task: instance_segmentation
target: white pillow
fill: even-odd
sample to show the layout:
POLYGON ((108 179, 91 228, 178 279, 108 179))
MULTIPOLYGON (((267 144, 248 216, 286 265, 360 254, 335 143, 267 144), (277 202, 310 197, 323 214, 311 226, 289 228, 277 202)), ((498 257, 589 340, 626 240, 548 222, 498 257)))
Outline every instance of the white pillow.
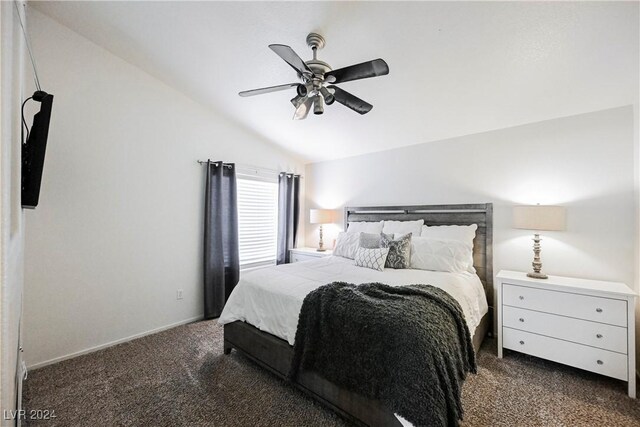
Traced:
POLYGON ((473 248, 473 241, 477 228, 476 224, 465 226, 452 225, 442 226, 422 226, 422 231, 420 236, 438 239, 442 239, 462 241, 470 247, 473 248))
POLYGON ((359 246, 360 232, 352 233, 340 232, 337 237, 336 244, 333 253, 334 256, 340 256, 345 258, 354 259, 359 246))
POLYGON ((382 232, 386 234, 405 234, 412 233, 412 237, 420 236, 423 228, 424 220, 417 220, 413 221, 384 221, 382 232))
POLYGON ((473 267, 472 258, 472 248, 460 241, 456 240, 435 239, 422 236, 412 238, 411 245, 411 259, 410 268, 415 269, 448 272, 465 272, 473 267))
POLYGON ((374 248, 370 249, 361 247, 357 249, 355 257, 355 265, 358 266, 373 269, 379 271, 383 271, 389 250, 389 248, 374 248))
MULTIPOLYGON (((423 226, 421 237, 426 237, 445 240, 453 240, 461 242, 468 246, 473 251, 473 241, 475 237, 477 226, 476 224, 465 226, 454 225, 442 226, 423 226)), ((472 273, 477 272, 473 266, 473 257, 472 252, 468 261, 469 265, 468 271, 472 273)))
POLYGON ((377 222, 349 222, 347 230, 348 233, 356 233, 361 232, 378 234, 382 232, 383 228, 384 221, 377 222))

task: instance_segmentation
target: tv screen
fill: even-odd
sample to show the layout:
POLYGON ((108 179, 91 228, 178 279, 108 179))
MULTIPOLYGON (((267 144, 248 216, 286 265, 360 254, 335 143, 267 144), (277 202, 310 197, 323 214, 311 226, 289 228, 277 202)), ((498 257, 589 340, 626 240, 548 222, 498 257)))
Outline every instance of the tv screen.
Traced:
POLYGON ((23 208, 34 208, 38 205, 44 162, 53 98, 52 94, 46 94, 41 101, 40 111, 35 114, 32 127, 26 142, 22 147, 22 185, 21 196, 23 208))

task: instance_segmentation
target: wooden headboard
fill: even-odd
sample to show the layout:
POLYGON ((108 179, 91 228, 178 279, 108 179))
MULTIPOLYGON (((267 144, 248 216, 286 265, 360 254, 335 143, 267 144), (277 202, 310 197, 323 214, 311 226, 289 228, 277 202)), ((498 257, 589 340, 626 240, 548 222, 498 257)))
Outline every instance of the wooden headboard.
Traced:
POLYGON ((474 266, 485 290, 489 304, 492 305, 493 297, 493 257, 492 248, 493 226, 493 208, 491 203, 481 204, 426 205, 414 206, 384 206, 346 207, 344 211, 345 217, 345 230, 349 222, 392 220, 400 221, 417 220, 423 219, 425 224, 429 226, 446 225, 466 225, 477 224, 477 228, 473 251, 474 266))

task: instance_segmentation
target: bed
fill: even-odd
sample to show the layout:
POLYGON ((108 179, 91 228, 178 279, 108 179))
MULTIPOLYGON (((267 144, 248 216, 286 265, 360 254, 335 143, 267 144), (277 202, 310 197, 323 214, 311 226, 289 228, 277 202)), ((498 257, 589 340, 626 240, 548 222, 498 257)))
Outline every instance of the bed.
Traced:
MULTIPOLYGON (((236 349, 278 376, 285 378, 290 369, 298 315, 305 296, 311 291, 327 283, 339 280, 354 283, 381 282, 393 285, 416 283, 428 283, 443 289, 457 300, 462 308, 477 352, 491 324, 491 314, 487 301, 492 301, 492 204, 463 204, 458 205, 401 206, 397 207, 365 207, 345 208, 345 222, 390 220, 401 221, 423 219, 426 225, 477 225, 473 253, 475 273, 448 273, 409 269, 405 270, 386 269, 381 272, 354 266, 353 260, 340 257, 327 257, 309 261, 262 269, 243 274, 240 282, 230 297, 219 320, 224 326, 224 351, 227 355, 232 349, 236 349)), ((336 386, 315 372, 303 371, 293 384, 357 425, 395 426, 410 425, 377 402, 336 386)))

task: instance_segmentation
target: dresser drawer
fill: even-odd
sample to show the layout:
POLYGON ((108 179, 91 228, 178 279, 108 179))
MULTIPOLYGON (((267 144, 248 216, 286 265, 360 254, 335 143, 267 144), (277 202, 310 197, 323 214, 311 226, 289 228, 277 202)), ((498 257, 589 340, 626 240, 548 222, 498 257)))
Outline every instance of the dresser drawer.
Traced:
POLYGON ((582 319, 625 327, 627 326, 627 301, 561 292, 514 285, 504 283, 502 287, 503 304, 511 306, 582 319))
POLYGON ((503 327, 503 347, 560 363, 572 366, 615 378, 627 381, 627 356, 622 354, 565 341, 531 333, 503 327))
POLYGON ((627 354, 627 328, 561 316, 523 309, 507 306, 503 306, 503 325, 507 327, 591 346, 620 353, 627 354))

